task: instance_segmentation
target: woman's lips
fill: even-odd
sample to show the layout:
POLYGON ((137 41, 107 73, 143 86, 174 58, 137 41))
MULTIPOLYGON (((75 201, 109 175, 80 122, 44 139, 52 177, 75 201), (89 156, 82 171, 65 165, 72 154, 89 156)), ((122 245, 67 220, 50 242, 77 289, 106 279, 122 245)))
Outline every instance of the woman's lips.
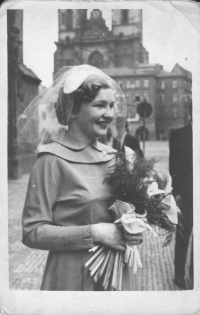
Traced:
POLYGON ((111 121, 107 122, 103 121, 101 122, 102 121, 96 122, 96 123, 102 127, 107 128, 109 126, 110 122, 111 121))

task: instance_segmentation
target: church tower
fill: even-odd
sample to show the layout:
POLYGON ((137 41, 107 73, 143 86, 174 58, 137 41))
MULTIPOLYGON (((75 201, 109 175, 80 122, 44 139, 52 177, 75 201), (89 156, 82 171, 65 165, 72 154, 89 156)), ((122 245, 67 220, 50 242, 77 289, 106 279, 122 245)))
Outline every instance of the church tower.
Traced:
POLYGON ((111 30, 107 26, 101 10, 95 9, 92 11, 90 17, 88 18, 86 9, 82 9, 74 10, 69 9, 65 10, 59 10, 59 35, 57 44, 57 49, 54 56, 54 72, 66 65, 90 64, 99 68, 105 68, 126 67, 133 68, 139 63, 148 63, 148 53, 142 45, 142 10, 112 10, 111 15, 111 30))

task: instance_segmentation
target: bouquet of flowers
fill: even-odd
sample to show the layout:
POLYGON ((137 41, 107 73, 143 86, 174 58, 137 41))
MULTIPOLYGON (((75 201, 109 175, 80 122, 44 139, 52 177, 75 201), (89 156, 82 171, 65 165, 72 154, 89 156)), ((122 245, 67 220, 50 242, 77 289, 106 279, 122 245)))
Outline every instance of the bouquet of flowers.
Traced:
MULTIPOLYGON (((180 212, 172 195, 171 178, 169 174, 162 174, 162 176, 154 169, 155 159, 148 160, 143 158, 137 157, 131 163, 119 152, 116 156, 116 162, 110 175, 106 180, 111 188, 111 193, 118 198, 109 209, 114 214, 115 224, 122 225, 125 234, 134 235, 142 232, 148 229, 155 237, 158 234, 153 230, 152 225, 157 226, 165 231, 167 236, 164 245, 165 246, 170 242, 178 224, 178 215, 180 212)), ((142 268, 142 264, 137 246, 133 246, 127 241, 125 253, 120 252, 116 250, 98 246, 94 248, 99 250, 86 262, 85 267, 89 267, 90 273, 96 283, 100 278, 104 290, 107 290, 109 282, 112 290, 121 290, 123 270, 124 263, 128 264, 130 268, 133 268, 133 274, 137 273, 138 267, 142 268)))

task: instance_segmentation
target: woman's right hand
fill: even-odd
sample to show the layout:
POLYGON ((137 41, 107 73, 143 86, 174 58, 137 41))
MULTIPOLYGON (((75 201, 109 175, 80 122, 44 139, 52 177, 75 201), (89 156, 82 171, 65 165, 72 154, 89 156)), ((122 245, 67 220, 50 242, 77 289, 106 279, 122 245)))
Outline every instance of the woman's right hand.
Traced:
POLYGON ((123 230, 112 223, 101 223, 97 224, 93 224, 92 227, 92 231, 94 242, 101 243, 104 245, 120 251, 125 251, 126 247, 126 242, 124 236, 123 230))

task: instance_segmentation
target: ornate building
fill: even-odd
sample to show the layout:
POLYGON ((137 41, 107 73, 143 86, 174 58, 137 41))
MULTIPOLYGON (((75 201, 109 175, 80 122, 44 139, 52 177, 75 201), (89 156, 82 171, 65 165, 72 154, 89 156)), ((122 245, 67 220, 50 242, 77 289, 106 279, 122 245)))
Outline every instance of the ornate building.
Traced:
POLYGON ((128 119, 130 126, 130 132, 136 135, 141 139, 143 136, 142 120, 137 113, 137 105, 145 100, 151 104, 153 110, 151 116, 146 119, 146 126, 145 131, 146 139, 153 140, 164 140, 168 139, 171 129, 178 128, 188 124, 189 106, 192 100, 192 94, 191 90, 192 84, 192 77, 190 72, 184 69, 178 64, 175 65, 171 72, 163 71, 163 66, 158 64, 139 64, 133 69, 125 67, 101 69, 110 76, 120 85, 126 96, 128 107, 128 119))
POLYGON ((146 119, 146 126, 145 133, 146 139, 153 140, 159 139, 163 140, 168 138, 171 129, 180 127, 187 124, 188 110, 189 103, 191 100, 191 84, 192 82, 191 73, 176 64, 171 72, 164 71, 162 65, 148 63, 148 53, 143 46, 142 39, 142 10, 112 10, 111 25, 111 30, 107 27, 101 11, 96 9, 92 11, 88 19, 87 10, 79 10, 59 10, 59 35, 57 44, 57 49, 54 55, 54 70, 55 72, 62 67, 69 65, 90 64, 99 68, 117 81, 126 95, 128 106, 128 119, 130 123, 130 132, 136 135, 141 139, 144 134, 142 120, 137 113, 137 107, 139 103, 145 100, 151 104, 153 109, 151 116, 146 119))
POLYGON ((90 64, 100 68, 127 67, 132 68, 139 63, 148 62, 148 53, 142 45, 142 10, 112 10, 112 17, 111 30, 107 27, 101 11, 97 9, 93 10, 89 19, 87 19, 87 9, 69 10, 59 10, 59 36, 57 44, 57 49, 54 56, 54 71, 56 71, 63 66, 68 65, 90 64))
POLYGON ((34 160, 32 152, 21 151, 16 145, 16 119, 24 110, 31 101, 38 93, 38 87, 41 81, 34 73, 31 69, 27 68, 23 63, 23 10, 7 10, 7 33, 8 39, 7 43, 8 51, 8 176, 15 179, 19 178, 25 172, 30 171, 34 160))

